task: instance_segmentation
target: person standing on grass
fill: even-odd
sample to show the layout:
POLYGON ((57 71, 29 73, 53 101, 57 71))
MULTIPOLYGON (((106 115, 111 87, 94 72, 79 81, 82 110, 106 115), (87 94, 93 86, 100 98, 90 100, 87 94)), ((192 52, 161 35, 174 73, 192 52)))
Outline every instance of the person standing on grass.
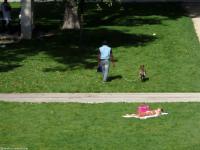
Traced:
POLYGON ((4 30, 8 28, 9 29, 10 28, 11 14, 11 7, 9 3, 8 4, 7 0, 3 0, 5 1, 1 4, 0 8, 2 15, 3 19, 2 17, 2 22, 3 28, 4 30))
POLYGON ((111 47, 108 46, 106 41, 105 41, 101 44, 103 45, 99 48, 98 57, 98 65, 101 65, 102 68, 103 82, 107 82, 109 69, 110 65, 110 59, 112 62, 113 66, 115 66, 114 61, 113 55, 111 47))

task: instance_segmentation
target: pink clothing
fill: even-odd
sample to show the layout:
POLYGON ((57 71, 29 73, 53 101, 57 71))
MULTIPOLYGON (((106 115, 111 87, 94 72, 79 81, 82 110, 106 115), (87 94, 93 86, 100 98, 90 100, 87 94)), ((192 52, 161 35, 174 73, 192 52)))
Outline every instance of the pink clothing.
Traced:
POLYGON ((139 106, 138 109, 138 113, 143 113, 150 110, 149 106, 145 104, 143 104, 139 106))

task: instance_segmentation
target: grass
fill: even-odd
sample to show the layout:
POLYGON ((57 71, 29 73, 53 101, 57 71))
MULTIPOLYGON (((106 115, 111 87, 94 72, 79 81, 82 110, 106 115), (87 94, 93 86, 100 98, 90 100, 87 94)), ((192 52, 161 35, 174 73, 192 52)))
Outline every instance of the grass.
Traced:
POLYGON ((21 6, 20 2, 11 2, 10 4, 12 9, 19 9, 21 6))
POLYGON ((128 149, 142 150, 148 148, 150 150, 160 149, 158 150, 186 150, 190 149, 194 150, 198 150, 200 146, 199 142, 200 134, 199 135, 200 130, 198 127, 200 123, 199 103, 155 103, 150 105, 152 108, 163 107, 170 115, 145 120, 129 119, 120 117, 127 113, 135 112, 138 103, 115 103, 93 104, 84 104, 72 103, 60 104, 56 103, 46 104, 14 103, 10 103, 0 102, 0 116, 1 120, 0 125, 0 147, 20 148, 25 147, 32 150, 42 150, 65 149, 71 150, 78 149, 91 149, 100 150, 104 149, 115 150, 128 149))
POLYGON ((35 3, 35 23, 36 30, 33 35, 37 37, 40 33, 53 31, 57 33, 54 37, 36 38, 30 41, 23 41, 17 44, 9 45, 5 48, 1 48, 0 53, 0 92, 200 92, 200 70, 198 69, 200 56, 199 49, 199 43, 195 33, 191 19, 187 17, 182 7, 177 3, 153 3, 141 4, 136 3, 120 6, 115 4, 112 9, 104 8, 102 12, 92 5, 86 5, 87 8, 84 15, 84 28, 82 34, 82 40, 80 40, 80 31, 60 31, 59 29, 62 24, 63 13, 64 9, 61 3, 35 3), (116 68, 111 67, 109 75, 111 82, 102 85, 102 79, 101 74, 96 72, 98 47, 105 38, 113 48, 114 56, 116 60, 116 68), (138 69, 141 64, 145 65, 148 73, 149 81, 141 83, 138 77, 138 69), (61 9, 52 9, 56 7, 61 9), (54 11, 45 11, 49 9, 54 11))

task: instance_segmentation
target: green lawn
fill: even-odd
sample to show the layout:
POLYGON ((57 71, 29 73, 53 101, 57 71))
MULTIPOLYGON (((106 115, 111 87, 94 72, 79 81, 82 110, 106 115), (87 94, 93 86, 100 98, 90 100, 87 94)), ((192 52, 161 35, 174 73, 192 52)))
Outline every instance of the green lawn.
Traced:
POLYGON ((163 107, 170 115, 144 120, 122 118, 121 116, 127 113, 135 112, 138 103, 115 103, 93 104, 84 104, 72 103, 60 104, 56 103, 48 104, 10 103, 0 102, 0 147, 20 148, 25 147, 32 150, 53 150, 57 149, 78 150, 76 149, 87 150, 91 149, 98 150, 143 150, 148 148, 148 150, 199 150, 200 145, 199 141, 200 137, 200 120, 199 103, 158 103, 150 104, 151 108, 163 107))
POLYGON ((88 5, 84 17, 84 29, 82 33, 82 39, 80 42, 79 31, 60 31, 59 29, 62 24, 64 5, 57 3, 53 6, 52 3, 35 3, 35 18, 36 28, 35 37, 41 32, 56 31, 56 35, 52 37, 39 39, 35 38, 30 41, 23 41, 17 44, 9 45, 5 48, 0 48, 0 92, 200 92, 200 72, 199 68, 200 64, 199 42, 195 34, 191 19, 186 16, 184 10, 176 3, 153 3, 141 4, 135 3, 121 6, 117 5, 112 8, 107 8, 102 11, 95 8, 91 5, 88 5), (101 78, 101 74, 96 72, 97 62, 97 50, 101 43, 105 38, 113 48, 114 56, 116 60, 116 68, 111 67, 109 75, 111 82, 102 85, 101 78), (148 74, 149 80, 143 83, 138 80, 138 69, 141 64, 145 64, 148 74), (61 9, 52 9, 56 7, 61 9), (45 11, 49 9, 53 11, 45 11))

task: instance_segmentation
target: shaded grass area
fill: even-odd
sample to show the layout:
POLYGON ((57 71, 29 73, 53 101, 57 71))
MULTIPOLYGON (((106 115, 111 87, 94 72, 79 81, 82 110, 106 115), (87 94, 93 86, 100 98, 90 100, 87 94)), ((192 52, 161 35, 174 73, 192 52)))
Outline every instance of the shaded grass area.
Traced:
POLYGON ((0 92, 183 92, 187 91, 194 92, 200 91, 200 72, 198 69, 200 56, 198 39, 195 34, 191 20, 186 16, 184 11, 178 3, 156 3, 138 4, 138 3, 118 5, 114 5, 113 9, 102 6, 103 10, 97 9, 96 5, 87 4, 85 8, 84 21, 84 28, 81 33, 78 31, 60 31, 61 21, 63 17, 64 8, 62 3, 35 3, 35 28, 34 39, 30 41, 23 41, 17 44, 9 45, 5 48, 0 48, 0 92), (110 82, 107 84, 102 84, 102 79, 101 74, 96 73, 98 48, 103 40, 107 40, 112 48, 116 62, 116 68, 111 67, 109 75, 110 82), (145 64, 148 74, 149 80, 143 83, 141 83, 138 77, 138 69, 141 64, 145 64), (53 32, 54 36, 50 37, 39 37, 40 34, 53 32))
POLYGON ((0 147, 27 147, 33 150, 43 149, 41 150, 66 149, 70 150, 73 149, 126 149, 144 150, 147 146, 150 150, 160 149, 161 150, 186 150, 190 149, 194 150, 198 150, 200 145, 199 140, 200 136, 198 127, 200 123, 199 103, 155 103, 150 105, 152 108, 163 107, 170 115, 145 120, 129 119, 120 117, 125 114, 135 112, 138 103, 115 103, 93 104, 80 104, 76 103, 58 104, 59 103, 45 104, 11 103, 0 102, 0 116, 1 120, 0 125, 0 147))
MULTIPOLYGON (((113 8, 108 7, 107 5, 103 3, 99 3, 100 8, 102 8, 102 11, 101 9, 93 10, 93 12, 87 12, 91 15, 85 15, 86 22, 89 22, 88 26, 95 26, 93 27, 104 25, 112 25, 117 26, 115 25, 128 26, 152 25, 161 24, 163 20, 173 19, 177 19, 181 17, 185 14, 184 10, 180 7, 180 3, 128 3, 126 4, 122 3, 121 5, 116 3, 111 7, 113 8)), ((85 9, 86 11, 90 9, 91 5, 87 5, 85 9)))

